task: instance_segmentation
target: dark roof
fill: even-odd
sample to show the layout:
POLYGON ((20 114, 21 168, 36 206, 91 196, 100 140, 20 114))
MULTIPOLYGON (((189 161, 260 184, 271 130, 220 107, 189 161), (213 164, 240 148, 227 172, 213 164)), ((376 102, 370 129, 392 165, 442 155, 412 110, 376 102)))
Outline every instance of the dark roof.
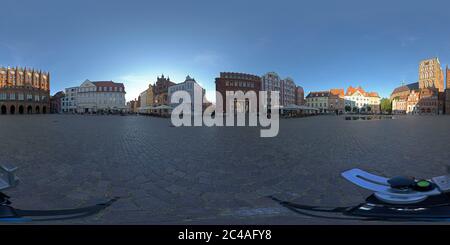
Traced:
POLYGON ((310 92, 306 97, 306 98, 315 97, 329 97, 330 92, 328 91, 321 91, 317 92, 310 92))
POLYGON ((60 98, 65 96, 65 93, 62 91, 60 91, 56 93, 51 97, 54 98, 60 98))
POLYGON ((254 80, 261 80, 261 76, 260 78, 259 76, 245 73, 233 72, 220 72, 220 78, 235 78, 239 79, 254 80))
POLYGON ((415 83, 413 83, 405 85, 395 88, 393 92, 391 93, 393 94, 402 92, 407 91, 415 90, 419 89, 419 83, 417 82, 415 83))
POLYGON ((116 83, 112 81, 94 81, 96 82, 92 82, 95 86, 100 87, 124 87, 123 83, 116 83))

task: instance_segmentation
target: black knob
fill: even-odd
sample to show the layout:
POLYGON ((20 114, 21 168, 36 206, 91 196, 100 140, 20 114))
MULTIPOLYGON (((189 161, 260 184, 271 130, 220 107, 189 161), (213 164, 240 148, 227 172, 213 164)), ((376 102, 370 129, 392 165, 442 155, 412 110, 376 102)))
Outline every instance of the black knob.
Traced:
POLYGON ((398 189, 402 190, 412 188, 416 183, 414 179, 414 178, 403 176, 396 176, 398 177, 394 177, 388 180, 388 184, 389 183, 391 188, 398 189))

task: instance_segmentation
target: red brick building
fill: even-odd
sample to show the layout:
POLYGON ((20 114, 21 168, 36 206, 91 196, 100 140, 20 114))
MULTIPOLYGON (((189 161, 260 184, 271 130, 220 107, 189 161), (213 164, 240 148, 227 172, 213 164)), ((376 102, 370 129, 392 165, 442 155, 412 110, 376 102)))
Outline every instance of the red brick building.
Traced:
POLYGON ((304 89, 300 86, 297 86, 295 89, 295 104, 298 105, 304 105, 305 103, 304 93, 304 89))
POLYGON ((65 93, 62 91, 60 91, 58 92, 50 98, 50 113, 61 113, 62 111, 62 98, 66 97, 65 96, 65 93))
POLYGON ((329 112, 333 112, 337 114, 341 114, 344 113, 345 109, 345 96, 344 89, 331 89, 329 94, 328 101, 329 108, 329 112))
POLYGON ((420 90, 420 97, 418 105, 420 115, 421 114, 438 114, 439 110, 439 93, 437 89, 429 88, 425 88, 420 90))
POLYGON ((161 77, 157 77, 157 80, 153 88, 154 88, 154 105, 166 105, 170 104, 168 100, 169 100, 168 95, 168 88, 171 86, 175 85, 177 83, 172 82, 169 77, 165 78, 163 74, 161 77))
POLYGON ((22 68, 18 67, 14 68, 8 67, 0 67, 0 114, 38 114, 42 113, 45 114, 49 112, 50 106, 50 75, 48 72, 44 72, 28 68, 22 68))
POLYGON ((259 76, 248 74, 243 73, 227 72, 221 72, 219 77, 215 79, 216 91, 222 95, 223 103, 223 112, 226 113, 227 111, 244 112, 242 111, 249 112, 249 105, 248 101, 243 101, 235 100, 234 107, 232 104, 227 110, 226 99, 226 91, 241 91, 245 93, 249 91, 255 91, 257 98, 257 106, 259 102, 259 92, 261 89, 261 79, 259 76))

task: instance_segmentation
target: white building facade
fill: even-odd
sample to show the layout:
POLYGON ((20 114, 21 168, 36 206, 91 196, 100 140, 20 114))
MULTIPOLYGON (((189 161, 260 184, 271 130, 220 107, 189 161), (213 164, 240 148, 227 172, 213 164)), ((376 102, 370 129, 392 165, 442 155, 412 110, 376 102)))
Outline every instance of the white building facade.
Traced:
POLYGON ((189 93, 191 100, 191 111, 194 112, 194 109, 195 103, 199 102, 201 107, 203 104, 203 99, 205 95, 205 89, 200 86, 195 80, 196 79, 189 77, 191 76, 187 76, 184 82, 170 86, 168 89, 168 94, 169 102, 172 107, 175 107, 181 103, 171 103, 171 99, 173 94, 178 91, 185 91, 189 93), (194 97, 196 96, 194 91, 198 91, 201 97, 200 98, 194 97))
POLYGON ((126 112, 125 91, 123 83, 116 83, 112 81, 104 81, 92 82, 87 80, 78 87, 67 88, 66 91, 67 95, 62 102, 62 112, 83 113, 105 113, 126 112))
POLYGON ((292 78, 288 77, 281 81, 281 97, 280 95, 281 101, 281 105, 286 106, 296 104, 296 95, 295 97, 296 90, 296 86, 292 78))
POLYGON ((351 108, 351 111, 355 111, 355 107, 359 112, 366 112, 379 113, 381 109, 380 107, 381 103, 381 99, 378 94, 379 93, 373 92, 365 92, 361 87, 355 88, 350 86, 347 90, 345 97, 345 106, 351 108))
POLYGON ((281 80, 278 74, 274 72, 269 72, 267 73, 261 77, 261 90, 264 91, 280 91, 281 89, 281 80))
POLYGON ((67 113, 76 113, 77 103, 77 95, 79 87, 73 87, 69 88, 66 88, 65 91, 66 96, 61 100, 61 108, 62 112, 67 113))
MULTIPOLYGON (((268 92, 273 91, 277 91, 281 93, 281 80, 278 74, 274 72, 269 72, 261 76, 261 91, 266 91, 268 92)), ((271 105, 271 95, 269 92, 267 95, 267 104, 270 109, 271 105)), ((279 96, 279 104, 281 107, 281 94, 279 96)), ((267 110, 267 107, 263 109, 267 110)))
POLYGON ((146 90, 142 92, 141 92, 139 96, 140 102, 140 107, 142 107, 151 106, 147 104, 147 90, 146 90))
MULTIPOLYGON (((268 72, 261 77, 261 90, 271 92, 269 91, 277 91, 280 93, 279 98, 280 98, 279 105, 282 106, 286 106, 296 104, 296 86, 292 78, 288 77, 284 79, 280 79, 279 75, 274 72, 268 72)), ((270 104, 270 93, 268 95, 268 101, 270 104)))

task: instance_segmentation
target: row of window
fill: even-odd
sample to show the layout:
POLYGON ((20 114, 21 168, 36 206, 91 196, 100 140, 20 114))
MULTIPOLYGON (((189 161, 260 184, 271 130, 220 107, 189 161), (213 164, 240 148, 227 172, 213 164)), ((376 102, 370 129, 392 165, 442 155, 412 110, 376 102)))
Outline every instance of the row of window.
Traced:
MULTIPOLYGON (((82 104, 83 103, 89 103, 100 104, 104 105, 108 104, 125 105, 125 100, 123 99, 119 99, 109 98, 111 99, 103 100, 93 100, 79 101, 78 103, 82 104)), ((62 104, 63 107, 70 106, 76 106, 77 104, 73 102, 69 101, 70 102, 63 101, 62 104)))
POLYGON ((91 92, 93 93, 81 93, 77 94, 77 97, 122 97, 125 95, 118 93, 97 93, 91 92))
POLYGON ((436 106, 439 104, 436 102, 429 102, 423 101, 425 102, 420 102, 420 105, 427 106, 436 106))
POLYGON ((185 83, 169 87, 168 89, 169 93, 172 93, 176 91, 183 91, 192 90, 194 87, 194 83, 190 82, 189 83, 185 83))
POLYGON ((226 81, 225 84, 226 86, 243 87, 251 88, 255 88, 255 84, 252 82, 233 81, 226 81))
MULTIPOLYGON (((39 82, 32 82, 34 83, 28 82, 26 81, 25 83, 20 81, 18 82, 11 82, 13 83, 9 86, 16 86, 20 87, 25 86, 30 84, 31 86, 35 87, 39 87, 39 82)), ((4 86, 7 85, 7 80, 4 80, 0 79, 0 85, 4 86)), ((46 88, 49 86, 44 82, 43 82, 40 84, 40 88, 46 88)))
POLYGON ((318 108, 317 107, 321 108, 326 107, 327 107, 327 103, 307 103, 307 106, 318 108))
POLYGON ((47 97, 47 96, 34 95, 34 96, 31 94, 26 94, 26 96, 22 93, 0 93, 0 100, 15 100, 24 101, 26 97, 27 102, 28 101, 35 101, 37 102, 42 101, 46 101, 47 97))
POLYGON ((105 87, 101 86, 103 87, 83 87, 66 89, 66 93, 71 92, 97 92, 95 91, 104 92, 122 92, 124 91, 123 87, 114 87, 108 86, 110 87, 105 87))
POLYGON ((106 92, 113 92, 111 91, 118 92, 116 91, 122 92, 123 90, 123 88, 121 87, 98 87, 99 90, 97 91, 103 92, 101 91, 106 92))

